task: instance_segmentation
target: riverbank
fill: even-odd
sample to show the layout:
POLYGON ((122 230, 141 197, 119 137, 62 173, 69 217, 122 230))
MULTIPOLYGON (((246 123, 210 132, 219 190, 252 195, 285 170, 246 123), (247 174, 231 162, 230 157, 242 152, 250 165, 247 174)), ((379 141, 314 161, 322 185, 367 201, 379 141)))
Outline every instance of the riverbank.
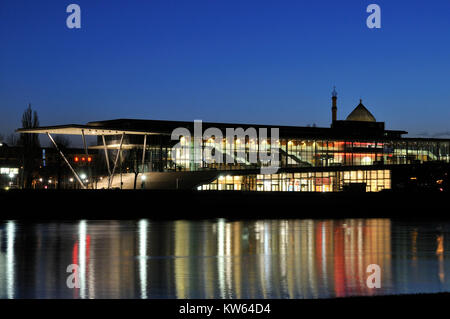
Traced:
POLYGON ((363 193, 315 193, 204 191, 130 190, 10 190, 0 192, 0 201, 2 205, 0 219, 44 220, 49 219, 67 220, 74 219, 131 219, 138 218, 161 219, 192 219, 225 218, 232 219, 321 218, 379 218, 449 220, 449 194, 444 192, 417 193, 397 192, 363 193))

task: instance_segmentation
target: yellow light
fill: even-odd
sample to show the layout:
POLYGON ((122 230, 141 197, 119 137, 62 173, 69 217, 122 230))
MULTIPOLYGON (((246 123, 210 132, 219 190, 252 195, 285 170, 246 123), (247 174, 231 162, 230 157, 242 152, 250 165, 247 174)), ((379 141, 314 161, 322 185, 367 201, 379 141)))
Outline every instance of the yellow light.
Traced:
POLYGON ((413 180, 417 180, 417 177, 412 177, 409 179, 413 180))

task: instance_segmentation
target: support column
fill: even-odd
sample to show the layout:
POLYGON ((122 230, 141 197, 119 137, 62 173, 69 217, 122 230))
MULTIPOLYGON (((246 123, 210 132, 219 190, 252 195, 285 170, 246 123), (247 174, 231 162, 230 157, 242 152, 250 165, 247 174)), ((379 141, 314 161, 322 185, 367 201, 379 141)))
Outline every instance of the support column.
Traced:
POLYGON ((142 173, 144 173, 145 172, 144 167, 145 158, 146 150, 147 135, 144 135, 143 153, 142 160, 142 173))
POLYGON ((109 159, 108 152, 106 144, 104 135, 102 135, 103 144, 104 146, 105 158, 108 170, 108 180, 109 180, 111 176, 111 172, 109 159))
POLYGON ((116 159, 115 160, 114 165, 111 176, 110 175, 108 186, 108 190, 111 186, 113 181, 115 170, 116 169, 118 160, 122 150, 123 141, 124 137, 125 134, 123 132, 121 137, 120 144, 118 151, 116 155, 116 159))
MULTIPOLYGON (((92 173, 90 165, 90 163, 88 160, 89 156, 88 151, 86 140, 84 132, 84 129, 82 129, 81 132, 82 132, 82 136, 84 148, 86 156, 86 159, 88 167, 88 178, 92 185, 93 187, 92 173)), ((87 187, 89 187, 89 183, 88 182, 87 187)))
POLYGON ((52 143, 53 143, 56 149, 64 160, 74 175, 77 180, 80 184, 83 189, 86 189, 86 187, 82 181, 67 159, 63 153, 59 148, 54 140, 51 135, 47 132, 47 135, 52 143))
POLYGON ((122 176, 123 172, 123 155, 122 150, 118 151, 120 152, 120 189, 123 189, 123 178, 122 180, 123 174, 122 176))

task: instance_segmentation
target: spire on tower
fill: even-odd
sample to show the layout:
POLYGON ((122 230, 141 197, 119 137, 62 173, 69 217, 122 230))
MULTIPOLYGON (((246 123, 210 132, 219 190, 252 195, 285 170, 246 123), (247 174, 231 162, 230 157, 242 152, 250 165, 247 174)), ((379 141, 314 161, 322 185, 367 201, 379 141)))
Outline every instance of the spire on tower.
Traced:
POLYGON ((336 88, 334 85, 332 93, 332 122, 335 122, 337 119, 337 95, 336 88))
POLYGON ((332 97, 337 97, 336 86, 333 86, 332 97))

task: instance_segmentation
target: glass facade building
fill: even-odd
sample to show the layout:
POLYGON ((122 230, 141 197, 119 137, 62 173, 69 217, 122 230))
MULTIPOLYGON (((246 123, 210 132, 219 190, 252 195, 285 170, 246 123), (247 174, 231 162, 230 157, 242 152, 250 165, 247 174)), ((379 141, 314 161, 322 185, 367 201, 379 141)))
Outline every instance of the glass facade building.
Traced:
POLYGON ((331 127, 268 126, 247 124, 213 123, 203 123, 199 133, 195 122, 121 119, 88 123, 84 125, 71 125, 18 130, 19 132, 32 133, 93 135, 97 137, 97 145, 89 147, 91 152, 96 149, 98 161, 103 166, 96 168, 96 176, 109 176, 107 184, 98 187, 145 188, 184 188, 205 190, 316 192, 335 192, 353 188, 374 192, 393 188, 393 171, 398 167, 419 167, 427 163, 450 164, 450 139, 418 138, 405 138, 406 131, 386 130, 384 122, 377 122, 374 117, 361 102, 345 120, 337 120, 337 94, 333 91, 332 122, 331 127), (277 171, 265 175, 262 169, 270 164, 261 159, 261 154, 273 155, 276 149, 277 171), (120 184, 113 186, 111 180, 120 171, 120 184), (124 183, 122 177, 129 173, 133 185, 124 183), (180 129, 184 132, 173 138, 174 132, 180 129), (215 134, 205 134, 212 129, 215 134), (261 134, 261 130, 266 130, 266 134, 261 134))
POLYGON ((221 176, 211 183, 198 186, 198 190, 231 190, 254 191, 276 191, 311 192, 333 192, 342 191, 345 186, 351 184, 358 184, 364 187, 364 191, 373 192, 387 189, 391 189, 391 174, 390 170, 371 169, 367 170, 357 170, 339 171, 317 172, 291 173, 265 174, 247 175, 238 175, 234 176, 230 175, 221 176))
MULTIPOLYGON (((279 150, 280 156, 280 168, 329 167, 377 166, 382 165, 413 164, 419 164, 432 161, 450 162, 450 140, 440 140, 404 138, 400 140, 348 140, 280 138, 276 146, 279 150)), ((263 147, 269 149, 266 145, 270 144, 270 139, 263 141, 247 141, 243 144, 236 139, 231 147, 235 150, 233 155, 235 162, 231 164, 221 163, 208 163, 204 160, 200 165, 195 158, 193 142, 185 143, 182 138, 182 145, 187 149, 191 149, 191 152, 184 152, 179 156, 172 156, 171 148, 164 148, 168 161, 162 165, 166 170, 181 170, 186 171, 208 169, 231 170, 252 169, 260 167, 249 162, 249 158, 263 147), (238 158, 238 153, 245 154, 245 158, 238 158)), ((203 148, 212 147, 218 144, 211 141, 203 141, 203 148)), ((225 138, 220 148, 225 149, 226 145, 225 138)), ((231 153, 227 152, 224 157, 231 153)))
MULTIPOLYGON (((145 157, 140 172, 177 172, 194 174, 201 171, 218 172, 213 180, 199 182, 194 189, 201 190, 272 191, 307 192, 332 192, 343 191, 347 186, 358 185, 367 192, 375 192, 392 188, 392 169, 398 166, 419 165, 427 163, 450 163, 450 140, 444 139, 406 138, 401 136, 404 132, 384 130, 376 136, 364 136, 364 131, 359 135, 340 137, 346 134, 345 130, 333 128, 326 129, 325 128, 294 128, 296 136, 291 137, 283 136, 283 127, 277 140, 266 139, 236 138, 231 141, 226 138, 217 139, 213 137, 196 142, 201 145, 202 153, 196 155, 193 138, 182 137, 177 141, 173 141, 167 136, 152 137, 147 140, 145 155, 141 146, 124 151, 124 159, 127 167, 132 166, 135 158, 145 157), (271 143, 275 143, 279 154, 279 168, 276 174, 261 174, 260 169, 265 164, 249 160, 258 157, 258 153, 262 150, 270 153, 271 143), (206 152, 218 152, 221 160, 206 160, 206 152), (174 142, 180 142, 181 149, 173 150, 174 142), (317 136, 302 137, 301 134, 310 135, 314 131, 317 136)), ((128 142, 132 145, 142 145, 142 136, 133 136, 128 142)), ((180 123, 173 123, 173 127, 180 123)))

